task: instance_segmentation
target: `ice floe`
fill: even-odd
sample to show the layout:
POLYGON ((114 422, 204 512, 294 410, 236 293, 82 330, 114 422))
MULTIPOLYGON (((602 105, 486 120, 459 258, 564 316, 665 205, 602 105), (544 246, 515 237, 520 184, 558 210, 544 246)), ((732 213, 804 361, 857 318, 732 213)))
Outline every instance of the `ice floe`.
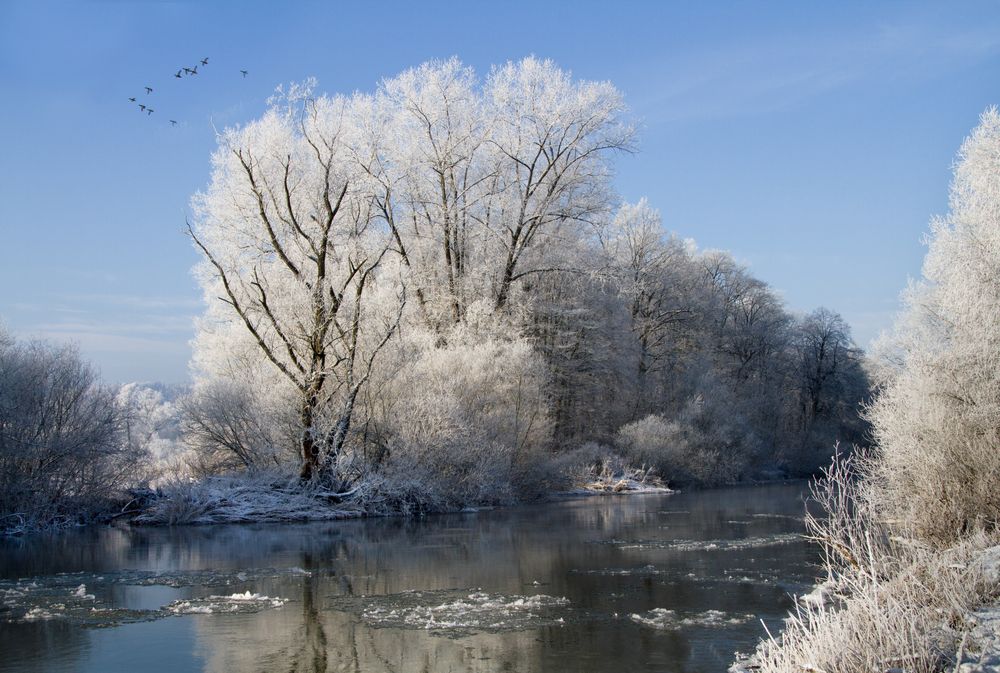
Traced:
POLYGON ((751 537, 739 539, 720 539, 698 540, 685 539, 665 540, 607 540, 605 544, 611 544, 622 549, 663 549, 681 551, 698 551, 737 550, 759 548, 801 542, 803 538, 802 534, 792 533, 767 536, 751 537))
POLYGON ((687 627, 720 627, 744 624, 752 620, 755 616, 748 614, 736 614, 715 610, 683 615, 679 615, 676 611, 663 608, 656 608, 642 614, 633 613, 629 616, 631 620, 641 625, 660 630, 676 630, 687 627))
POLYGON ((508 631, 565 623, 561 609, 570 603, 567 599, 543 594, 529 595, 507 595, 476 590, 469 592, 447 591, 408 592, 386 596, 366 596, 360 612, 366 622, 375 627, 417 629, 439 632, 463 633, 479 631, 508 631))
POLYGON ((270 597, 248 591, 243 593, 237 593, 227 596, 212 596, 175 601, 164 607, 165 611, 177 614, 255 613, 265 609, 280 607, 286 603, 286 599, 270 597))

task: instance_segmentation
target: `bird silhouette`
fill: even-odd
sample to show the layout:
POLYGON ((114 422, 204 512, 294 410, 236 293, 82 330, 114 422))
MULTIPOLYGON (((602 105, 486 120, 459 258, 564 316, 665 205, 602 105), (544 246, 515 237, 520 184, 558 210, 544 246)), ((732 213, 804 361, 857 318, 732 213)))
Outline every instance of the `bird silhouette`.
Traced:
POLYGON ((205 57, 199 62, 203 65, 207 65, 208 63, 209 57, 205 57))
POLYGON ((191 69, 186 67, 184 67, 183 70, 185 73, 190 75, 195 73, 196 72, 191 69))
POLYGON ((146 110, 146 106, 143 104, 139 104, 139 107, 141 111, 145 111, 146 110))
POLYGON ((170 125, 176 126, 177 122, 176 120, 172 120, 172 119, 168 121, 172 124, 170 125))
POLYGON ((245 78, 247 76, 248 72, 247 70, 240 70, 240 71, 242 74, 243 78, 245 78))
POLYGON ((136 102, 136 98, 134 97, 130 97, 128 100, 131 102, 135 103, 136 102))
POLYGON ((197 67, 197 65, 190 69, 190 74, 195 75, 197 74, 198 65, 197 67))
POLYGON ((146 111, 147 115, 150 115, 155 111, 151 108, 147 108, 146 111))
POLYGON ((178 70, 176 74, 174 75, 176 79, 177 78, 182 78, 182 70, 178 70))
POLYGON ((144 87, 147 94, 147 95, 153 92, 153 88, 152 88, 148 86, 144 87))

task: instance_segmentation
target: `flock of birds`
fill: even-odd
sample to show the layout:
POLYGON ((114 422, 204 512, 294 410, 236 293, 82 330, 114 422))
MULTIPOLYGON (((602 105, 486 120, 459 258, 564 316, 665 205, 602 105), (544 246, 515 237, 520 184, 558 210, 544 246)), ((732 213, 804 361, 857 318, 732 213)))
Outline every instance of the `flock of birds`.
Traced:
MULTIPOLYGON (((174 74, 174 78, 181 79, 187 76, 193 76, 197 75, 199 66, 204 67, 208 66, 209 56, 201 59, 199 63, 192 67, 183 67, 174 74)), ((138 103, 137 97, 128 97, 129 102, 137 105, 141 113, 146 113, 148 117, 156 111, 153 108, 143 103, 138 103)), ((144 88, 147 97, 154 92, 154 88, 146 85, 144 88)), ((248 70, 239 70, 244 79, 248 74, 248 70)), ((178 122, 173 119, 168 119, 171 125, 176 126, 178 122)))

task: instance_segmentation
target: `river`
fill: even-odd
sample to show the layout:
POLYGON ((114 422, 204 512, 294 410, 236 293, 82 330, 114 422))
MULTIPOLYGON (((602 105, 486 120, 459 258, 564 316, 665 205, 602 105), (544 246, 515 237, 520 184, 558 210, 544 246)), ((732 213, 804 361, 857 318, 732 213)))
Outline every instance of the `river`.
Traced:
POLYGON ((157 672, 351 671, 409 673, 724 671, 737 651, 749 651, 765 633, 762 621, 776 634, 794 595, 808 591, 816 576, 817 551, 802 539, 805 483, 719 489, 676 494, 590 497, 553 503, 413 519, 366 519, 332 523, 160 528, 97 528, 0 542, 0 671, 157 672))

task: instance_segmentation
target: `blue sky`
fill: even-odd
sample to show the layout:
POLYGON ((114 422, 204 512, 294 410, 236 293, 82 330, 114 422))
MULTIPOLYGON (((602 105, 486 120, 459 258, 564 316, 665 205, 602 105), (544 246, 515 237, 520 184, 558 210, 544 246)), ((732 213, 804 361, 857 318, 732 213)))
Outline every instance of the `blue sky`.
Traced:
POLYGON ((462 2, 339 3, 27 2, 0 0, 0 129, 0 321, 18 335, 75 341, 110 381, 143 380, 184 381, 200 296, 189 271, 198 258, 182 232, 189 197, 207 184, 215 129, 259 117, 276 85, 316 75, 322 92, 372 90, 378 80, 429 59, 457 56, 485 75, 491 65, 531 54, 552 59, 581 79, 609 79, 621 89, 641 127, 639 153, 619 159, 616 182, 624 199, 650 198, 671 229, 705 247, 727 249, 783 295, 792 311, 827 306, 846 316, 862 346, 891 324, 900 291, 919 272, 929 217, 946 212, 951 162, 960 143, 986 107, 1000 102, 1000 3, 872 3, 462 2), (207 56, 197 76, 177 81, 172 73, 207 56), (132 95, 156 109, 149 118, 127 103, 132 95))

